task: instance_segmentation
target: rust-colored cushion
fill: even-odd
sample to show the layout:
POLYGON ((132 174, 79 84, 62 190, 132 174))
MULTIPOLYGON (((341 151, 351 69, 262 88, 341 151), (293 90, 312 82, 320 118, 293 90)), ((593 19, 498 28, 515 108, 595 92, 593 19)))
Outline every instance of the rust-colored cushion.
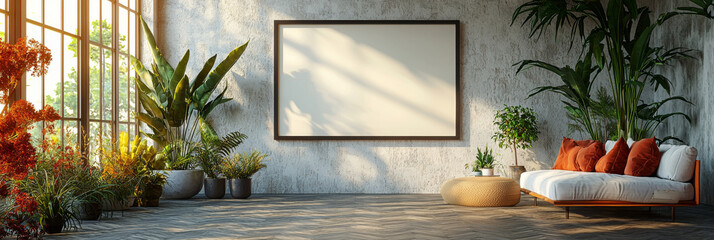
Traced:
POLYGON ((620 138, 615 144, 613 148, 602 157, 598 161, 595 167, 595 171, 605 173, 624 174, 630 150, 627 144, 623 138, 620 138))
POLYGON ((625 175, 638 176, 652 176, 657 171, 661 157, 659 150, 654 138, 643 139, 634 143, 633 144, 629 153, 625 170, 625 175))
POLYGON ((558 156, 554 165, 553 169, 567 170, 574 171, 580 171, 579 164, 577 160, 578 154, 582 149, 591 145, 595 143, 599 143, 598 141, 590 140, 586 140, 576 141, 569 138, 563 137, 560 150, 558 156))
POLYGON ((591 172, 595 171, 595 167, 599 159, 605 155, 604 146, 600 141, 594 141, 587 146, 583 147, 578 151, 575 163, 577 164, 577 168, 581 171, 587 172, 591 172))
POLYGON ((571 139, 564 137, 563 138, 559 152, 558 156, 554 165, 553 169, 568 170, 569 164, 568 156, 568 152, 572 151, 573 148, 578 147, 577 143, 571 139))

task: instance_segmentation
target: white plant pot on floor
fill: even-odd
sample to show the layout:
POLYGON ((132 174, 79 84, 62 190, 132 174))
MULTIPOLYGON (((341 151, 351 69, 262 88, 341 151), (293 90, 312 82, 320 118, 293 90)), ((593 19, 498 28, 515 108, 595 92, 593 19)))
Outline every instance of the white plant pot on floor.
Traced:
POLYGON ((493 170, 495 169, 489 168, 491 169, 487 168, 483 168, 482 170, 481 168, 482 176, 492 176, 494 175, 494 171, 493 170))
POLYGON ((189 199, 198 194, 201 190, 203 186, 203 182, 204 174, 202 170, 166 170, 167 180, 163 187, 163 193, 161 198, 166 199, 189 199))

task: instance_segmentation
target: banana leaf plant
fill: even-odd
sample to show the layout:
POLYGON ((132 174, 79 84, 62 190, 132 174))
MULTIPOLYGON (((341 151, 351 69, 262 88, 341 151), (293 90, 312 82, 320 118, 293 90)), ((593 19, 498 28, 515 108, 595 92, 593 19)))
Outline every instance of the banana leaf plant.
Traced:
MULTIPOLYGON (((650 134, 655 130, 648 126, 642 126, 648 121, 638 118, 647 116, 647 114, 640 114, 642 93, 650 86, 656 91, 661 88, 670 94, 671 82, 666 76, 657 74, 659 67, 664 66, 674 59, 689 58, 690 49, 680 48, 665 49, 661 46, 651 46, 652 31, 665 23, 674 16, 685 15, 701 16, 714 20, 714 0, 689 0, 690 6, 678 7, 671 11, 660 14, 654 22, 650 17, 651 12, 647 6, 639 6, 636 0, 609 0, 605 6, 604 1, 594 0, 531 0, 517 7, 512 16, 512 25, 521 17, 525 17, 521 26, 530 25, 530 37, 536 36, 540 37, 548 27, 555 26, 556 33, 560 29, 569 27, 571 35, 570 44, 571 48, 577 37, 584 39, 583 51, 589 51, 596 61, 598 67, 608 73, 610 91, 614 99, 618 133, 618 137, 641 137, 638 129, 648 128, 650 134)), ((669 116, 686 116, 682 113, 677 113, 669 116)), ((660 124, 653 124, 655 128, 660 124)))
POLYGON ((153 34, 142 17, 141 24, 154 61, 149 69, 142 64, 138 59, 131 57, 131 63, 139 77, 135 82, 143 112, 139 111, 134 112, 137 119, 148 126, 151 131, 150 133, 142 131, 142 134, 152 139, 162 148, 169 147, 169 152, 165 148, 163 152, 168 153, 167 161, 182 159, 191 154, 195 148, 192 147, 194 138, 199 137, 200 128, 210 128, 209 124, 201 124, 217 106, 233 99, 224 97, 227 87, 215 97, 210 97, 225 75, 237 61, 246 49, 248 42, 233 50, 214 68, 217 55, 211 56, 193 80, 185 73, 190 56, 188 49, 175 68, 169 64, 158 48, 153 34))
POLYGON ((563 101, 565 108, 568 112, 569 116, 575 118, 577 122, 582 123, 584 129, 590 136, 594 140, 600 140, 604 137, 598 127, 594 125, 594 117, 591 113, 591 105, 594 103, 590 96, 595 77, 602 71, 597 66, 593 66, 591 54, 587 53, 585 58, 577 62, 574 68, 570 66, 558 67, 542 61, 530 60, 525 60, 517 63, 518 67, 517 74, 524 70, 534 67, 540 68, 554 73, 559 76, 563 84, 556 86, 543 86, 533 89, 527 98, 529 98, 543 92, 552 92, 561 95, 570 101, 563 101))

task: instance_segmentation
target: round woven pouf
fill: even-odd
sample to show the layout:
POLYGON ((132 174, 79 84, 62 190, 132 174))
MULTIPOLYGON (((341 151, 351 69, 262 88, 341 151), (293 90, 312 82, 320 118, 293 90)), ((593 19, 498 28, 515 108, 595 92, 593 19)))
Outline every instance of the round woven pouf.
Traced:
POLYGON ((513 206, 520 202, 520 185, 511 179, 502 177, 463 177, 450 180, 443 184, 440 191, 442 197, 446 203, 465 206, 490 207, 502 207, 513 206))

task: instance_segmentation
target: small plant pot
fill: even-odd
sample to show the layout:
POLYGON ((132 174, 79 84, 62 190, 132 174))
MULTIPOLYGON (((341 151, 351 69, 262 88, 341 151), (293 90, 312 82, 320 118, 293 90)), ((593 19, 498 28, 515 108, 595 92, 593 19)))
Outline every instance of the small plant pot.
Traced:
POLYGON ((225 194, 226 184, 226 179, 220 178, 222 179, 217 179, 207 178, 205 179, 204 180, 204 193, 207 198, 212 199, 220 199, 224 198, 225 194))
POLYGON ((471 176, 482 176, 482 172, 478 171, 479 172, 473 172, 472 171, 471 176))
POLYGON ((509 166, 510 172, 510 178, 519 183, 520 183, 520 177, 523 172, 526 172, 526 170, 524 166, 509 166))
POLYGON ((58 216, 53 218, 47 219, 43 226, 42 226, 44 231, 49 234, 61 233, 64 227, 65 223, 65 219, 60 216, 58 216))
POLYGON ((142 194, 141 200, 139 206, 144 207, 157 207, 159 206, 159 202, 163 192, 163 186, 159 184, 148 184, 145 188, 143 193, 142 194))
POLYGON ((483 168, 481 169, 482 175, 483 176, 493 176, 494 174, 494 172, 492 168, 483 168))
POLYGON ((98 220, 101 215, 102 211, 102 204, 98 203, 94 203, 88 202, 87 203, 83 203, 79 205, 79 219, 82 220, 98 220))
POLYGON ((245 179, 229 179, 229 185, 231 196, 236 199, 247 199, 251 194, 251 190, 252 186, 250 177, 245 179))

